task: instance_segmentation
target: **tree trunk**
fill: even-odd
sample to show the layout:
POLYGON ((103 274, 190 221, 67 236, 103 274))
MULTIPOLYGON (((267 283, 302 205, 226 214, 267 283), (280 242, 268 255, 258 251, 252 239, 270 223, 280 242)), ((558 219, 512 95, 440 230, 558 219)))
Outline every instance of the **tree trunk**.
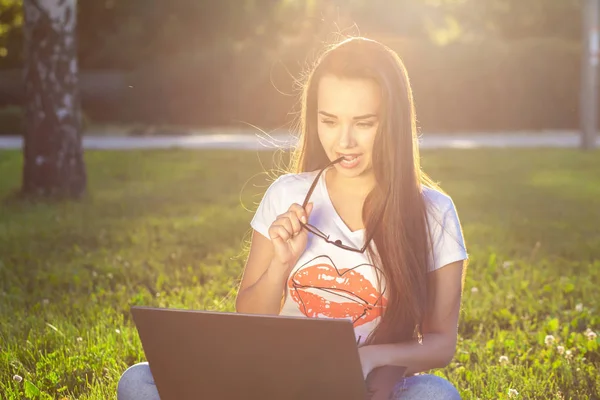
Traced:
POLYGON ((24 164, 22 193, 27 196, 58 197, 79 197, 85 193, 87 182, 87 178, 81 141, 81 112, 78 85, 78 72, 75 34, 76 22, 76 0, 24 0, 25 71, 26 107, 24 146, 24 164))

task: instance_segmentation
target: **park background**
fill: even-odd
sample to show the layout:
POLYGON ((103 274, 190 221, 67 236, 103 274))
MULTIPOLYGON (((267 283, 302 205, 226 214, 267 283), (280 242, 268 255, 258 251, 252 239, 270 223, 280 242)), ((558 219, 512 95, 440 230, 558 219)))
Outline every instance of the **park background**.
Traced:
MULTIPOLYGON (((583 0, 338 0, 242 0, 208 1, 88 0, 77 2, 77 52, 84 135, 182 135, 209 132, 267 132, 290 129, 298 108, 298 81, 324 45, 347 35, 362 35, 382 41, 397 52, 407 66, 414 92, 419 128, 423 134, 464 135, 483 132, 513 135, 580 129, 583 0)), ((128 366, 145 358, 129 313, 131 304, 231 311, 244 260, 252 213, 286 153, 282 151, 203 150, 177 149, 113 151, 85 150, 86 194, 73 200, 21 196, 26 161, 22 150, 0 150, 0 398, 114 399, 118 377, 128 366)), ((470 256, 456 356, 449 366, 434 372, 450 379, 466 399, 526 398, 595 399, 600 397, 598 290, 600 270, 600 153, 567 148, 478 148, 423 150, 423 167, 452 197, 460 215, 470 256)), ((22 135, 27 131, 23 71, 26 66, 23 3, 16 0, 0 0, 0 135, 22 135)))
MULTIPOLYGON (((286 128, 297 105, 297 80, 318 55, 322 45, 338 39, 337 33, 368 36, 382 41, 399 54, 409 70, 421 129, 426 132, 510 131, 518 130, 578 129, 582 48, 581 7, 579 0, 473 1, 432 0, 376 1, 262 1, 230 0, 219 2, 180 0, 169 2, 137 0, 118 1, 100 0, 79 2, 77 34, 83 110, 93 124, 139 124, 149 128, 160 126, 163 133, 180 133, 192 128, 227 126, 241 128, 256 125, 264 129, 286 128)), ((3 0, 0 5, 0 106, 19 105, 23 102, 23 34, 20 1, 3 0)), ((0 129, 12 134, 17 128, 4 121, 0 129)))

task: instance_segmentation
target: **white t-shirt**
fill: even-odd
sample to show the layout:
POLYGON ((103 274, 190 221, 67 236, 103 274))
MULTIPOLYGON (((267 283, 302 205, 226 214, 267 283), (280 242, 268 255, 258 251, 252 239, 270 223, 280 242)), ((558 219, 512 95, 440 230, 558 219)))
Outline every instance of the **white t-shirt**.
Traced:
MULTIPOLYGON (((307 247, 290 273, 286 286, 285 300, 280 315, 320 318, 347 318, 353 321, 357 343, 364 343, 368 336, 380 321, 382 309, 386 307, 385 280, 382 272, 371 264, 367 251, 360 253, 342 249, 309 232, 307 247)), ((468 258, 455 207, 450 197, 438 191, 424 187, 423 191, 428 207, 428 220, 433 241, 432 252, 429 258, 429 270, 432 271, 450 263, 468 258)), ((251 227, 269 239, 268 229, 278 216, 286 212, 293 203, 302 204, 318 171, 282 175, 268 188, 251 222, 251 227)), ((346 245, 363 248, 366 230, 351 231, 335 210, 328 193, 325 181, 326 170, 320 177, 309 201, 313 203, 313 209, 308 222, 330 237, 332 241, 339 239, 346 245)))

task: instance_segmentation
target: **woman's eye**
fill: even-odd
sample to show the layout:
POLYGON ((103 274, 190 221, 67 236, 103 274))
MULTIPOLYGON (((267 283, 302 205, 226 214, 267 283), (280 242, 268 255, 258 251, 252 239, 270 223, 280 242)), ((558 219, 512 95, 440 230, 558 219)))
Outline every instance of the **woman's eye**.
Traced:
POLYGON ((358 127, 365 128, 370 128, 374 126, 374 123, 372 122, 364 122, 357 124, 358 127))
POLYGON ((333 125, 335 122, 331 120, 322 120, 321 122, 324 124, 329 125, 333 125))

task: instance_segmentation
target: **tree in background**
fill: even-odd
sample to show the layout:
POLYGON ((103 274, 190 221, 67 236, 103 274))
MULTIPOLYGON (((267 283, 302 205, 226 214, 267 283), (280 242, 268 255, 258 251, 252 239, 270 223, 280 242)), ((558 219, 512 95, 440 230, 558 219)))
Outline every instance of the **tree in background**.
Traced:
POLYGON ((87 182, 81 139, 81 121, 80 102, 78 90, 78 72, 75 31, 76 27, 76 0, 23 0, 24 24, 25 63, 24 74, 25 81, 26 115, 24 145, 24 163, 22 193, 28 196, 59 197, 78 197, 85 193, 87 182))

